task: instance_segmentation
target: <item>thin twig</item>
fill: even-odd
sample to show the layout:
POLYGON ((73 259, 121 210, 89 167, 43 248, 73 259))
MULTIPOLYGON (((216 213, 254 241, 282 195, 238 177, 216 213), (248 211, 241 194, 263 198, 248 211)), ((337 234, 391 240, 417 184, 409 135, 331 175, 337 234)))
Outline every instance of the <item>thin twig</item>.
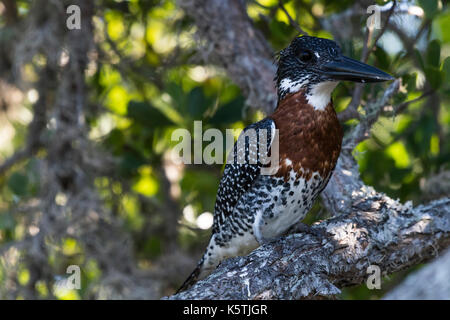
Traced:
POLYGON ((293 26, 299 33, 299 34, 308 35, 308 33, 303 30, 300 26, 290 15, 284 6, 282 0, 279 0, 278 4, 280 9, 284 12, 288 19, 292 27, 293 26))
POLYGON ((255 0, 249 0, 253 3, 262 8, 267 10, 271 10, 272 8, 272 7, 264 5, 259 2, 255 0))
POLYGON ((394 95, 398 92, 400 85, 400 79, 396 79, 398 80, 393 81, 385 91, 382 97, 374 102, 367 105, 368 110, 373 112, 370 113, 363 119, 360 122, 349 136, 344 143, 345 147, 353 149, 357 144, 369 137, 369 133, 372 126, 376 121, 381 113, 384 107, 394 95))
POLYGON ((367 28, 365 35, 365 39, 363 43, 363 48, 360 61, 361 60, 363 62, 367 62, 369 56, 371 52, 369 49, 369 44, 373 34, 373 28, 367 28))
POLYGON ((33 152, 32 147, 28 146, 23 149, 18 151, 15 153, 9 158, 4 161, 0 166, 0 175, 4 174, 7 171, 13 166, 18 163, 32 156, 33 152))
POLYGON ((390 30, 394 32, 402 42, 402 43, 406 50, 408 54, 413 60, 414 63, 416 67, 421 68, 420 64, 415 54, 414 53, 414 47, 417 42, 420 38, 425 30, 427 30, 427 29, 431 23, 431 20, 426 20, 422 25, 414 38, 409 37, 406 33, 395 25, 391 23, 389 26, 390 30))
MULTIPOLYGON (((420 121, 415 121, 406 128, 406 129, 399 133, 395 134, 393 138, 388 142, 383 145, 385 146, 390 145, 408 136, 416 131, 420 124, 420 121)), ((430 95, 434 93, 433 91, 429 91, 414 99, 404 102, 393 108, 393 115, 391 111, 391 115, 395 116, 399 114, 405 110, 410 104, 417 102, 430 95)), ((422 108, 419 114, 415 119, 420 119, 424 116, 427 111, 427 108, 422 108)))
POLYGON ((395 108, 394 109, 394 115, 397 115, 404 111, 410 104, 417 102, 430 95, 435 91, 431 90, 424 93, 420 96, 414 99, 407 101, 404 102, 400 104, 395 108))
POLYGON ((360 119, 360 115, 357 109, 360 103, 362 97, 363 85, 364 84, 356 84, 353 92, 352 99, 347 108, 343 111, 338 114, 338 118, 341 123, 342 123, 351 119, 360 119))
MULTIPOLYGON (((388 13, 386 20, 381 30, 377 35, 374 40, 372 45, 369 50, 369 44, 371 39, 373 35, 373 28, 368 28, 365 34, 365 38, 362 52, 361 57, 362 62, 366 63, 370 55, 374 50, 378 41, 384 33, 388 27, 389 21, 395 9, 396 5, 396 1, 395 0, 388 13)), ((362 98, 363 88, 364 84, 356 84, 352 97, 351 101, 346 109, 338 115, 339 120, 342 122, 352 119, 361 119, 357 109, 360 104, 362 98)))
MULTIPOLYGON (((362 96, 364 84, 356 83, 352 96, 352 99, 347 108, 337 116, 340 122, 344 122, 351 119, 360 119, 360 115, 357 109, 360 104, 362 96)), ((361 58, 361 62, 366 62, 368 55, 369 50, 368 49, 368 44, 369 44, 373 29, 368 28, 365 34, 365 38, 361 58)))
POLYGON ((372 45, 370 49, 370 50, 367 51, 363 57, 362 61, 364 62, 368 62, 367 61, 371 52, 373 52, 376 46, 378 41, 386 31, 389 24, 389 21, 396 7, 397 2, 394 0, 392 6, 388 12, 388 14, 385 22, 381 30, 375 37, 372 45))

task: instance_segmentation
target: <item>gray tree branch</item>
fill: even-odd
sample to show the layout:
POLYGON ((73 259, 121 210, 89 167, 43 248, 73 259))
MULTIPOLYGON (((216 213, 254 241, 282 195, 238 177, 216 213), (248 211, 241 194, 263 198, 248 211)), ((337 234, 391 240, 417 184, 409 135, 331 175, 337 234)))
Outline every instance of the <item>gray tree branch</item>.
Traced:
POLYGON ((228 1, 216 0, 183 0, 178 2, 179 6, 184 9, 186 13, 194 19, 197 29, 199 52, 205 62, 213 63, 224 68, 230 77, 243 91, 247 98, 247 103, 268 113, 274 109, 276 104, 276 92, 273 80, 275 73, 275 67, 272 61, 273 54, 272 50, 258 30, 254 28, 246 12, 245 1, 241 0, 228 1))
POLYGON ((367 266, 378 265, 383 275, 389 274, 428 260, 450 244, 450 199, 444 199, 414 208, 410 203, 402 204, 376 192, 370 187, 354 195, 354 206, 352 211, 316 224, 312 228, 319 235, 307 234, 293 234, 258 248, 247 256, 234 258, 224 261, 211 276, 199 282, 189 290, 170 297, 172 299, 305 299, 331 297, 340 292, 339 288, 363 283, 367 278, 367 266))
POLYGON ((386 300, 392 299, 390 300, 439 300, 443 299, 450 300, 450 251, 448 248, 442 255, 423 268, 411 274, 399 285, 382 298, 386 300))

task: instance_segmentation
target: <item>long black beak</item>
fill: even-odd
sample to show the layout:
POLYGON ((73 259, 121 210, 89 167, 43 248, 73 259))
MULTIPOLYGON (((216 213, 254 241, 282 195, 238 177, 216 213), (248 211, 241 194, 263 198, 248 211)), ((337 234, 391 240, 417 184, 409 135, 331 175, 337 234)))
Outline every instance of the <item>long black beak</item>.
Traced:
POLYGON ((391 80, 394 80, 395 78, 388 74, 376 68, 356 60, 343 56, 342 56, 337 59, 329 62, 320 68, 323 73, 331 78, 335 80, 342 80, 358 82, 379 82, 391 80))

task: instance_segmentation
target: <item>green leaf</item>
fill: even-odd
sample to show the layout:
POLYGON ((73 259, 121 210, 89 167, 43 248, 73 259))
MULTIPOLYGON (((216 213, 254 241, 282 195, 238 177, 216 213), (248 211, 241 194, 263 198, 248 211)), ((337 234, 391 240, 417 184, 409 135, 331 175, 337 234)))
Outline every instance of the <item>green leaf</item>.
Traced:
POLYGON ((429 19, 433 19, 435 15, 439 12, 438 7, 438 0, 418 0, 419 4, 423 9, 427 18, 429 19))
POLYGON ((200 87, 196 87, 190 91, 188 97, 188 111, 191 116, 195 119, 201 118, 203 114, 207 108, 207 101, 203 92, 203 89, 200 87))
POLYGON ((141 155, 134 151, 126 151, 122 157, 120 165, 120 169, 123 174, 131 174, 135 173, 138 168, 143 165, 146 164, 146 161, 141 155))
POLYGON ((418 49, 414 49, 414 53, 421 69, 423 70, 425 69, 425 65, 420 52, 418 49))
POLYGON ((158 256, 162 253, 161 246, 161 239, 158 237, 154 236, 150 236, 144 244, 143 251, 148 255, 153 258, 158 256))
POLYGON ((180 184, 182 190, 195 190, 196 194, 194 203, 195 202, 201 203, 201 207, 207 210, 212 210, 214 207, 214 202, 217 188, 219 181, 219 176, 213 175, 209 171, 203 170, 186 170, 180 184))
POLYGON ((14 228, 15 226, 15 221, 11 213, 7 212, 1 212, 0 215, 0 230, 10 230, 14 228))
POLYGON ((392 64, 394 64, 401 63, 406 57, 407 59, 408 53, 406 51, 399 51, 392 59, 392 64))
POLYGON ((431 112, 429 112, 422 116, 419 121, 419 125, 413 135, 413 142, 410 146, 417 149, 418 154, 424 156, 429 156, 430 144, 431 138, 436 129, 435 125, 435 121, 433 116, 431 112))
POLYGON ((377 46, 375 51, 374 53, 377 60, 377 65, 382 69, 389 69, 390 64, 390 60, 388 55, 387 54, 381 47, 377 46))
POLYGON ((405 101, 407 97, 407 94, 402 92, 398 92, 400 93, 397 93, 394 97, 393 101, 395 105, 397 105, 405 101))
POLYGON ((211 118, 210 122, 215 125, 232 123, 238 121, 242 119, 242 110, 244 106, 245 100, 241 95, 239 97, 226 104, 219 108, 212 118, 211 118))
POLYGON ((123 132, 116 128, 110 132, 105 140, 105 142, 113 153, 116 155, 120 155, 122 151, 123 146, 125 142, 125 138, 123 132))
POLYGON ((427 65, 430 65, 434 67, 439 67, 440 63, 440 51, 441 49, 439 40, 434 39, 430 42, 427 49, 426 54, 426 61, 427 65))
POLYGON ((407 92, 412 92, 416 90, 417 74, 415 71, 414 73, 410 74, 406 74, 403 76, 403 80, 402 82, 406 84, 406 88, 407 92))
POLYGON ((11 190, 11 191, 17 195, 21 196, 25 196, 27 193, 28 179, 26 175, 16 172, 9 177, 7 185, 11 190))
POLYGON ((279 21, 273 18, 269 25, 270 30, 273 36, 272 40, 275 40, 277 44, 283 45, 284 43, 288 42, 291 37, 292 31, 292 27, 282 21, 279 21))
POLYGON ((160 111, 151 105, 145 102, 130 101, 127 108, 127 116, 137 122, 142 124, 146 126, 150 126, 152 128, 168 126, 174 123, 169 119, 160 111))
POLYGON ((170 82, 166 87, 166 89, 167 93, 171 96, 177 106, 183 106, 185 103, 185 94, 181 86, 174 82, 170 82))
POLYGON ((444 78, 444 86, 448 87, 450 84, 450 57, 447 57, 444 61, 442 66, 442 70, 444 78))
POLYGON ((425 73, 426 77, 430 84, 433 89, 437 89, 441 86, 442 82, 442 76, 443 74, 441 73, 439 68, 431 66, 429 66, 425 68, 425 73))
POLYGON ((450 10, 443 10, 442 12, 437 18, 433 19, 433 23, 432 27, 433 33, 435 33, 438 39, 439 38, 444 43, 449 43, 450 41, 450 33, 447 31, 450 30, 450 10))

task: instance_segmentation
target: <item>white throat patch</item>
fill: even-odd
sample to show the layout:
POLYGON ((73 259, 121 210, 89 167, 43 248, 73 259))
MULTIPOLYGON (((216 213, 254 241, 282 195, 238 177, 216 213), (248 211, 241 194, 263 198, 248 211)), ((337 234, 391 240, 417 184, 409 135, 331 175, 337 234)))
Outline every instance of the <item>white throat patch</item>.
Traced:
POLYGON ((288 78, 285 78, 281 80, 280 85, 281 90, 286 93, 294 93, 299 91, 302 87, 306 86, 309 82, 309 80, 308 79, 304 79, 297 81, 292 81, 292 80, 288 78))
POLYGON ((324 110, 325 108, 331 100, 331 94, 333 90, 334 90, 338 83, 337 81, 328 81, 326 82, 322 82, 312 86, 310 92, 306 96, 308 103, 312 105, 315 110, 324 110))

